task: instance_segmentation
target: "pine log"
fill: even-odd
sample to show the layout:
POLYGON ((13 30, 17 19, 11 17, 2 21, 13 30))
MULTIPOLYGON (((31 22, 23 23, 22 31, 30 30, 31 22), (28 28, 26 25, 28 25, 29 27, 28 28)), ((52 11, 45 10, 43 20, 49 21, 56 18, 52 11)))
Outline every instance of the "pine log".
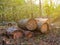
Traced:
POLYGON ((42 33, 47 33, 49 29, 49 25, 48 20, 47 18, 42 19, 44 18, 36 18, 34 19, 38 22, 37 23, 38 26, 36 30, 40 31, 42 33))
POLYGON ((37 27, 37 23, 35 19, 24 19, 22 20, 21 20, 18 22, 18 26, 23 29, 25 30, 29 30, 32 31, 36 29, 37 27))
POLYGON ((12 33, 13 37, 13 39, 18 39, 23 37, 23 31, 19 30, 17 30, 12 33))
POLYGON ((17 23, 19 28, 21 28, 25 30, 27 30, 26 25, 26 24, 29 19, 20 19, 22 20, 18 21, 18 23, 17 23))
POLYGON ((41 30, 39 30, 43 33, 47 33, 49 30, 49 25, 46 23, 45 23, 41 26, 41 30))
POLYGON ((31 38, 33 36, 33 32, 29 31, 24 31, 24 34, 27 39, 31 38))

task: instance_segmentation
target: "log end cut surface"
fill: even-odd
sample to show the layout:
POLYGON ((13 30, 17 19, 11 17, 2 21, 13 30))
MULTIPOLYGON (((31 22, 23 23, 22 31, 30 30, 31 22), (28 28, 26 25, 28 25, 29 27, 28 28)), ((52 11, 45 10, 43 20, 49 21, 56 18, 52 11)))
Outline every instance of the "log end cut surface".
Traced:
POLYGON ((49 27, 47 23, 46 23, 41 26, 41 30, 39 30, 43 33, 47 33, 49 29, 49 27))
POLYGON ((37 23, 35 19, 32 19, 28 20, 28 21, 26 25, 26 28, 29 30, 35 30, 37 27, 37 23))

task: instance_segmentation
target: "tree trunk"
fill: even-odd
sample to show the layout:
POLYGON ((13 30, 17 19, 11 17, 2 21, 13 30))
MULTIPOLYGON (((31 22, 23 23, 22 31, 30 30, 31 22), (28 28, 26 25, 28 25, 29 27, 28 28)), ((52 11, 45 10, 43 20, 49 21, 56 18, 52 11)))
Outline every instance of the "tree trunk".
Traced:
POLYGON ((49 30, 49 26, 48 19, 46 18, 36 18, 34 19, 25 19, 19 22, 19 27, 23 29, 28 31, 28 30, 32 31, 36 30, 37 31, 41 31, 39 32, 45 33, 49 30))

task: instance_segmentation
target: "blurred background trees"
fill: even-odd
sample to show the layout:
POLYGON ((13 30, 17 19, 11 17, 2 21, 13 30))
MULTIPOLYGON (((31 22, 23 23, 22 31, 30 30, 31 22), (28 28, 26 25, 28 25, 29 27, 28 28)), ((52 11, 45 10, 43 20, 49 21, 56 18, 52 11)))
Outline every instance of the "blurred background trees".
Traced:
POLYGON ((52 22, 55 22, 55 20, 57 20, 60 19, 60 4, 59 4, 59 0, 0 0, 0 22, 7 21, 8 22, 8 21, 17 21, 21 19, 25 19, 25 18, 31 18, 32 16, 31 15, 33 14, 33 17, 36 18, 36 17, 47 17, 50 18, 52 22), (31 14, 31 13, 33 13, 31 14))

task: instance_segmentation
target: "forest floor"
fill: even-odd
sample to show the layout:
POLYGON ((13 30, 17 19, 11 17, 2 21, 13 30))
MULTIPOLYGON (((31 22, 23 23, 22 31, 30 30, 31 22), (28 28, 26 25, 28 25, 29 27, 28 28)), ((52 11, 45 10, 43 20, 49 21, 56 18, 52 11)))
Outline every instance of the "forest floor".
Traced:
MULTIPOLYGON (((28 39, 22 38, 17 40, 17 43, 14 45, 60 45, 60 27, 56 26, 57 24, 55 26, 55 22, 54 24, 49 32, 50 33, 44 34, 37 33, 35 34, 34 35, 32 38, 28 39)), ((13 38, 11 42, 14 42, 13 38)), ((0 38, 0 43, 1 41, 1 36, 0 38)), ((13 45, 13 43, 9 44, 12 45, 13 45)), ((7 45, 9 45, 8 43, 7 45)), ((60 23, 59 22, 59 24, 60 24, 60 23)), ((0 44, 1 45, 1 42, 0 44)))

